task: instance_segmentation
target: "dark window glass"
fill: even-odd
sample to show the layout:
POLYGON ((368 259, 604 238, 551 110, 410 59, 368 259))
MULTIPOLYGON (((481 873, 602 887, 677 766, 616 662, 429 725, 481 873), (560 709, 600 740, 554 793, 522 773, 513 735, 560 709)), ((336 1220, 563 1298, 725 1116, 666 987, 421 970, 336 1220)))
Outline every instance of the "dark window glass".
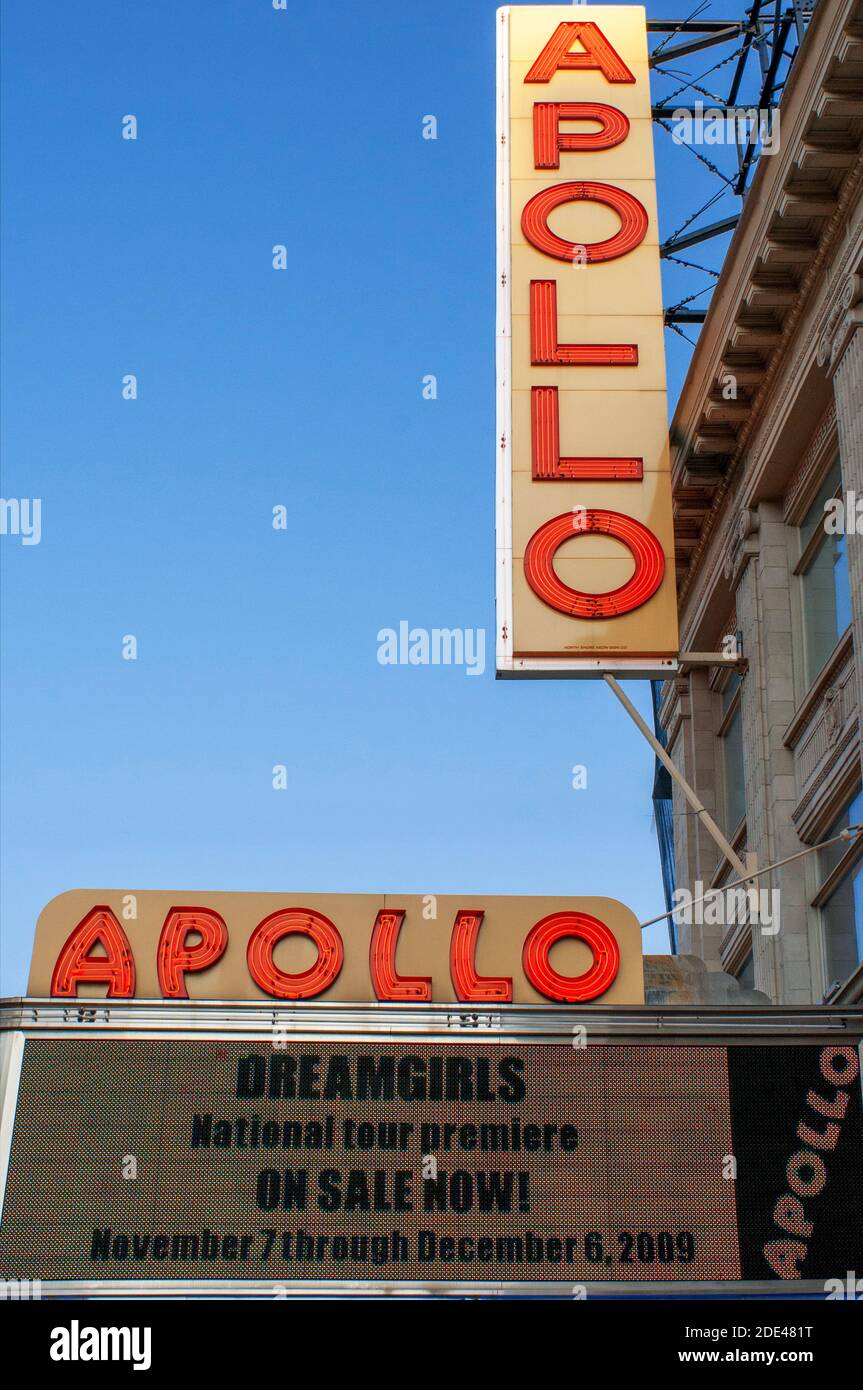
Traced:
MULTIPOLYGON (((846 980, 863 960, 863 860, 859 860, 841 880, 821 909, 826 947, 828 986, 846 980)), ((863 790, 849 804, 831 828, 826 838, 833 838, 849 825, 863 823, 863 790)), ((848 851, 847 842, 840 842, 818 852, 820 880, 824 883, 848 851)))
POLYGON ((825 528, 824 504, 841 489, 840 465, 836 462, 800 528, 801 552, 805 549, 816 533, 821 532, 820 542, 807 559, 805 568, 799 577, 802 603, 804 669, 807 688, 812 684, 851 621, 850 593, 846 536, 839 534, 829 534, 825 528))
POLYGON ((745 816, 744 765, 741 710, 739 703, 722 738, 723 784, 724 796, 725 826, 727 834, 733 833, 745 816))

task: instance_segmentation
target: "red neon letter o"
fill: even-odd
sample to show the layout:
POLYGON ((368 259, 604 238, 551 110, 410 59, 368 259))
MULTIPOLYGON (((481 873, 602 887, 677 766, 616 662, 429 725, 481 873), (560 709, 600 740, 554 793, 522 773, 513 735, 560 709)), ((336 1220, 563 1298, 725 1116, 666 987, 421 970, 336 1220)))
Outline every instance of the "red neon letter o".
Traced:
POLYGON ((631 517, 603 509, 586 509, 582 512, 565 513, 548 521, 535 532, 527 546, 524 559, 525 575, 530 586, 541 600, 558 611, 583 619, 600 619, 619 616, 643 605, 661 586, 665 568, 665 558, 659 540, 646 526, 631 517), (573 589, 561 581, 553 567, 554 555, 563 543, 577 534, 604 533, 622 542, 630 551, 635 562, 635 572, 626 583, 613 590, 597 594, 573 589))
POLYGON ((543 189, 528 201, 523 210, 521 224, 524 236, 538 250, 551 257, 571 263, 579 252, 586 263, 606 262, 623 256, 640 244, 646 234, 648 223, 647 211, 633 195, 610 185, 592 182, 570 182, 543 189), (617 213, 621 221, 621 227, 615 235, 605 241, 581 246, 557 236, 548 226, 548 216, 557 206, 574 201, 593 201, 605 204, 617 213))
POLYGON ((328 918, 313 910, 298 907, 275 912, 261 921, 250 936, 247 949, 247 963, 250 974, 262 990, 276 998, 297 1000, 314 997, 330 987, 339 975, 344 959, 343 943, 337 928, 328 918), (285 974, 274 965, 273 956, 274 947, 285 936, 298 933, 310 937, 318 951, 318 959, 310 969, 295 975, 285 974))
POLYGON ((600 996, 611 986, 618 972, 620 961, 619 947, 612 932, 594 916, 580 912, 558 912, 541 919, 530 931, 524 942, 522 962, 525 975, 537 990, 548 998, 565 1003, 583 1002, 600 996), (594 964, 578 978, 559 975, 549 964, 549 953, 554 944, 561 939, 575 937, 589 945, 594 955, 594 964))

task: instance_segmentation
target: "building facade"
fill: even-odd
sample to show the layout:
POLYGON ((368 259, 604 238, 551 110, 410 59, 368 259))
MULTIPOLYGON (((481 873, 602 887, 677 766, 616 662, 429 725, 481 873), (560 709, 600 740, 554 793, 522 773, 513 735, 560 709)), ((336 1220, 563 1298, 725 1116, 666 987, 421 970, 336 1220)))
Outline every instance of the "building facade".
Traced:
MULTIPOLYGON (((672 425, 675 537, 682 652, 720 652, 738 640, 742 661, 736 668, 693 663, 662 687, 658 713, 674 761, 746 863, 764 868, 829 840, 835 841, 762 877, 761 921, 692 909, 676 922, 677 947, 785 1004, 863 1000, 863 837, 836 841, 843 828, 863 821, 861 721, 863 706, 863 4, 858 0, 820 0, 795 61, 781 102, 778 150, 761 159, 698 342, 672 425)), ((677 886, 695 895, 723 884, 733 873, 675 788, 672 830, 677 886)))

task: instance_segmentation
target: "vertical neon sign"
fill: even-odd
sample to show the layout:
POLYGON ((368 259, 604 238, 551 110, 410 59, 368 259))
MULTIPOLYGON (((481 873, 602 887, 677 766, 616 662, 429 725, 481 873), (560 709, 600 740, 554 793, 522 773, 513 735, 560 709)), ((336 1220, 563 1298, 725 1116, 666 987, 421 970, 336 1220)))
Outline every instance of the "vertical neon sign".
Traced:
POLYGON ((516 6, 498 11, 498 272, 497 669, 500 675, 574 674, 667 674, 675 667, 677 632, 662 314, 645 13, 642 7, 516 6))

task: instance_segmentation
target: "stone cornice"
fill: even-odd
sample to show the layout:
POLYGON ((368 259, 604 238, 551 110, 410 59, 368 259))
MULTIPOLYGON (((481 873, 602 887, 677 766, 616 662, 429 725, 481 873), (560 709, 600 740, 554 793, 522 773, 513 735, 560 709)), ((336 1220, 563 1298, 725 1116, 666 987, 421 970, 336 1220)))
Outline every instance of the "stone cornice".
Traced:
MULTIPOLYGON (((738 500, 748 506, 757 492, 761 471, 792 408, 807 369, 814 363, 818 344, 832 315, 837 313, 845 280, 863 253, 863 210, 862 206, 859 238, 847 242, 841 266, 829 281, 820 276, 821 301, 810 305, 810 324, 796 354, 789 358, 780 354, 776 361, 776 373, 781 372, 781 389, 772 390, 772 402, 742 441, 740 454, 728 477, 716 491, 694 559, 701 561, 700 568, 693 563, 687 584, 680 586, 681 624, 687 634, 683 645, 692 645, 700 622, 695 610, 706 608, 718 578, 725 573, 727 549, 733 544, 738 517, 728 506, 728 501, 738 482, 741 470, 745 469, 745 480, 739 487, 738 500), (759 443, 743 457, 743 444, 748 443, 756 435, 759 443), (684 598, 688 598, 688 616, 682 606, 684 598)), ((809 445, 806 458, 809 465, 819 466, 812 453, 835 442, 835 410, 832 403, 809 445)), ((796 490, 801 481, 799 469, 791 486, 796 490)), ((863 164, 861 160, 859 183, 863 190, 863 164)), ((770 386, 776 386, 771 372, 770 386)), ((743 571, 738 569, 735 583, 743 571)))
MULTIPOLYGON (((781 343, 765 367, 748 419, 742 424, 724 476, 717 484, 711 505, 705 516, 699 542, 690 556, 689 569, 679 587, 681 603, 692 586, 698 567, 728 495, 738 484, 741 472, 745 468, 751 481, 757 476, 758 467, 793 404, 807 367, 816 361, 818 345, 823 328, 836 308, 836 291, 827 291, 811 329, 801 341, 795 354, 789 357, 786 346, 797 332, 804 307, 808 307, 809 296, 819 285, 824 286, 823 267, 841 234, 846 231, 848 206, 863 188, 863 158, 853 180, 844 190, 844 195, 831 222, 830 234, 826 235, 799 295, 800 313, 789 319, 781 343), (788 387, 775 395, 768 411, 768 403, 780 371, 788 387), (760 446, 745 452, 756 431, 760 437, 760 446)), ((856 246, 852 255, 856 262, 858 255, 856 246)))
MULTIPOLYGON (((842 0, 817 8, 793 66, 781 107, 783 140, 780 152, 761 160, 692 361, 673 425, 673 473, 681 598, 687 595, 723 507, 731 478, 739 472, 742 453, 761 419, 780 366, 786 376, 789 345, 825 278, 824 271, 844 237, 843 256, 848 247, 849 211, 863 179, 863 114, 844 98, 856 80, 863 32, 863 0, 842 0), (742 393, 731 409, 716 386, 728 374, 736 375, 742 393)), ((815 343, 808 334, 797 364, 814 362, 815 343)))

